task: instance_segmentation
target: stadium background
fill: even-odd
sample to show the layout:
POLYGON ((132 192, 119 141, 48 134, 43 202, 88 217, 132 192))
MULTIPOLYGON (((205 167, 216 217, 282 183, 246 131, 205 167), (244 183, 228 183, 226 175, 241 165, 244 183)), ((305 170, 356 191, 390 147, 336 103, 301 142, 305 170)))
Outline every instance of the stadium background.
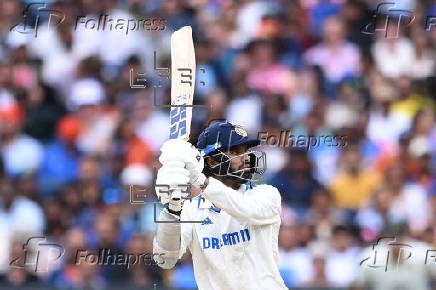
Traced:
MULTIPOLYGON (((395 8, 415 17, 412 23, 402 25, 396 38, 395 20, 383 31, 383 14, 374 19, 373 11, 380 2, 369 0, 234 1, 226 0, 147 1, 137 0, 87 0, 48 2, 48 9, 61 12, 66 18, 58 25, 46 26, 47 12, 36 10, 26 13, 28 21, 34 21, 39 12, 39 27, 12 28, 23 19, 23 10, 31 1, 1 0, 0 8, 0 288, 31 289, 101 289, 109 287, 152 289, 153 285, 183 289, 195 288, 191 261, 188 255, 171 271, 163 271, 156 266, 133 266, 128 270, 121 266, 76 265, 73 258, 78 248, 93 251, 104 248, 123 253, 150 253, 153 234, 153 176, 159 147, 168 135, 168 108, 154 104, 169 104, 169 81, 154 66, 153 51, 157 53, 157 66, 162 69, 170 65, 170 33, 184 25, 193 26, 198 70, 195 104, 207 106, 194 108, 192 141, 211 120, 224 118, 243 124, 253 137, 263 132, 276 137, 285 129, 296 136, 324 136, 324 141, 307 151, 301 143, 287 147, 264 144, 268 165, 265 181, 279 188, 283 200, 282 223, 279 240, 281 273, 288 287, 355 287, 376 281, 376 289, 388 289, 381 280, 409 289, 420 289, 418 285, 430 283, 433 266, 420 261, 393 272, 371 269, 362 261, 368 256, 366 251, 379 237, 394 237, 416 249, 436 249, 436 201, 435 158, 436 132, 434 124, 436 27, 426 31, 427 16, 436 16, 436 1, 397 1, 395 8), (29 267, 10 267, 11 260, 24 255, 22 244, 31 236, 42 236, 66 249, 64 257, 47 272, 35 272, 29 267), (76 26, 77 15, 95 19, 106 14, 115 19, 163 19, 158 30, 141 29, 130 32, 76 26), (146 89, 129 88, 129 71, 144 74, 146 89), (146 194, 145 204, 133 204, 128 200, 132 184, 134 190, 146 194), (333 146, 327 139, 344 135, 345 146, 333 146)), ((400 12, 390 11, 391 20, 400 12)))

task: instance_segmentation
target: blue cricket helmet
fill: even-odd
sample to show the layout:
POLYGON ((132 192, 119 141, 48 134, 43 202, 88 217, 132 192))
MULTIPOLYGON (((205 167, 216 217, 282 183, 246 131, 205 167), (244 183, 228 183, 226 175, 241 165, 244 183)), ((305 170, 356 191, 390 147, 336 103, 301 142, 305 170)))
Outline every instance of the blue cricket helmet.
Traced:
POLYGON ((219 149, 223 149, 226 150, 232 147, 240 145, 247 145, 249 148, 260 145, 260 140, 248 137, 246 130, 240 125, 227 121, 220 121, 212 124, 203 131, 198 138, 197 147, 199 149, 203 156, 207 155, 219 149))

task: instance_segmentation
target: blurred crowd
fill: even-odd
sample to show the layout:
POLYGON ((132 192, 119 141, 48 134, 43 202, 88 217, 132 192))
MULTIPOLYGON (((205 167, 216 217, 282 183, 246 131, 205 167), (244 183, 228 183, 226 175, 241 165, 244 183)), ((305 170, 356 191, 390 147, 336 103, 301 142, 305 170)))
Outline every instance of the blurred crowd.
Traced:
POLYGON ((394 9, 412 12, 413 20, 405 18, 398 22, 387 6, 380 7, 377 17, 372 13, 381 2, 373 0, 282 0, 261 1, 241 0, 100 0, 48 1, 45 8, 38 4, 26 10, 31 0, 1 0, 0 8, 0 286, 41 285, 45 287, 100 289, 118 284, 151 287, 155 284, 183 289, 195 287, 191 261, 188 255, 172 270, 164 271, 156 266, 135 265, 130 267, 75 262, 77 249, 108 249, 121 253, 151 253, 155 227, 153 181, 160 146, 169 136, 169 109, 159 105, 169 104, 170 82, 165 74, 170 65, 170 36, 173 31, 185 25, 193 26, 197 66, 195 104, 206 106, 194 108, 191 139, 194 143, 201 130, 215 120, 225 119, 242 124, 254 137, 263 131, 278 138, 284 129, 296 136, 319 136, 321 141, 341 135, 346 139, 340 147, 323 141, 308 150, 306 145, 279 146, 266 143, 260 148, 266 152, 268 169, 263 181, 277 187, 282 195, 282 225, 279 238, 280 272, 288 287, 363 287, 371 285, 377 289, 430 289, 436 261, 414 261, 401 258, 401 250, 392 252, 400 264, 395 272, 385 272, 383 263, 359 265, 368 255, 368 248, 381 237, 391 237, 417 249, 436 249, 436 131, 435 127, 436 67, 436 26, 426 30, 427 19, 436 15, 436 0, 398 0, 394 9), (32 236, 41 236, 65 247, 65 255, 47 272, 34 272, 24 261, 23 243, 32 236), (124 30, 77 25, 78 16, 98 20, 102 14, 114 19, 142 19, 159 21, 160 30, 138 28, 126 34, 124 30), (145 88, 131 88, 131 75, 145 75, 145 88), (145 203, 130 202, 132 194, 145 194, 145 203), (10 261, 21 256, 22 266, 10 267, 10 261))

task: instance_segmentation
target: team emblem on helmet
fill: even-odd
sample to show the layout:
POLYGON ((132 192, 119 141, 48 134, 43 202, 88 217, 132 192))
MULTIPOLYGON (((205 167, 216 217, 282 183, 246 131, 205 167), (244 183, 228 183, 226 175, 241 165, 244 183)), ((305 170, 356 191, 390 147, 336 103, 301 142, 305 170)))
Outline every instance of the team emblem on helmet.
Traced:
POLYGON ((231 123, 233 125, 236 133, 244 137, 248 136, 248 134, 246 130, 240 125, 236 123, 232 122, 228 122, 231 123))

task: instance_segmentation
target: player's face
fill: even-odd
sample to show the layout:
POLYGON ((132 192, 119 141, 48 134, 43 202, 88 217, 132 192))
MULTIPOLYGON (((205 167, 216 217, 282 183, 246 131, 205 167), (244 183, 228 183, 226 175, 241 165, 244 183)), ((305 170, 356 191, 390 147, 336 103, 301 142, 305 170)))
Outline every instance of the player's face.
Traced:
POLYGON ((218 177, 219 176, 223 178, 229 178, 232 180, 237 180, 241 183, 245 183, 247 181, 253 181, 262 175, 266 168, 265 159, 265 153, 260 151, 251 151, 247 145, 239 145, 226 150, 219 151, 211 157, 207 156, 205 160, 209 167, 215 171, 213 174, 218 177))
POLYGON ((248 145, 240 145, 231 148, 226 152, 225 153, 230 159, 230 167, 232 172, 234 172, 240 170, 246 170, 248 174, 249 172, 250 174, 250 158, 248 154, 243 154, 246 153, 248 149, 248 145))

